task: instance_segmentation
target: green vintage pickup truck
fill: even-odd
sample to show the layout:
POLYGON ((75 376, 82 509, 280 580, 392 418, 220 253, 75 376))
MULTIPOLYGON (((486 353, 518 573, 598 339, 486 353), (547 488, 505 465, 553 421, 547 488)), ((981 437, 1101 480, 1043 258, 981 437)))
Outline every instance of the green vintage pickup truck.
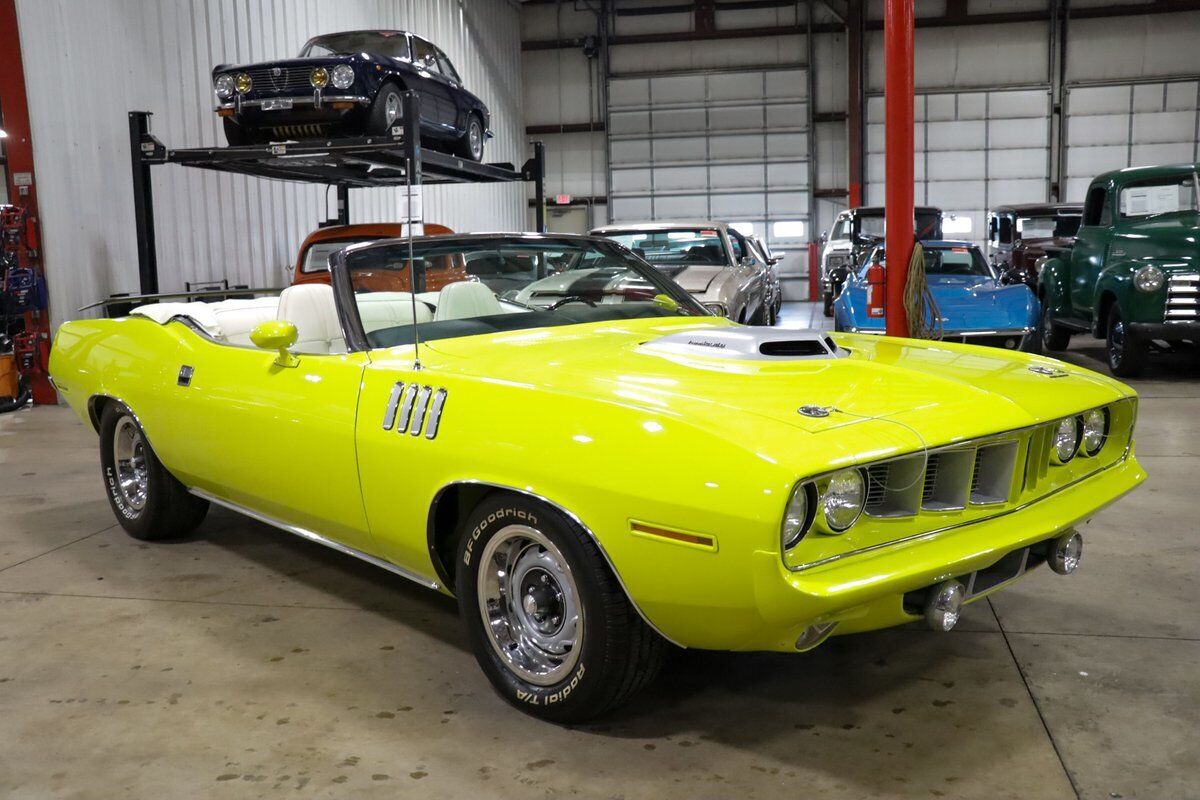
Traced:
POLYGON ((1042 302, 1041 333, 1044 350, 1065 351, 1073 333, 1090 334, 1105 339, 1108 366, 1115 375, 1134 378, 1145 370, 1151 350, 1163 344, 1173 348, 1185 342, 1200 343, 1200 180, 1195 164, 1131 168, 1105 173, 1092 180, 1085 199, 1082 222, 1073 246, 1049 249, 1039 264, 1039 296, 1042 302))

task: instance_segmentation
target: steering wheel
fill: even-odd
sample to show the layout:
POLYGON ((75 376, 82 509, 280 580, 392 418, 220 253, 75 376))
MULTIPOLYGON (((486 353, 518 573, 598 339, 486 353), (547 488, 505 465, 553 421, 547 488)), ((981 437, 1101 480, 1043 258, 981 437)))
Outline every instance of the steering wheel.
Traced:
POLYGON ((575 295, 568 295, 558 300, 544 309, 548 311, 552 311, 566 304, 578 302, 586 304, 592 308, 596 308, 596 302, 583 297, 575 295))

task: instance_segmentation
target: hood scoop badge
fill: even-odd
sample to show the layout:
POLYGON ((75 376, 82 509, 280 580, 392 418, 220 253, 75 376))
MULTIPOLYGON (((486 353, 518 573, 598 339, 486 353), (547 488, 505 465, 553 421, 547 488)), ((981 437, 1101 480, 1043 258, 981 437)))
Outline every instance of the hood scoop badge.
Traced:
POLYGON ((757 361, 795 360, 824 360, 845 357, 849 351, 838 347, 826 333, 813 330, 783 330, 761 327, 739 327, 735 328, 718 328, 669 334, 642 344, 641 349, 664 354, 716 357, 725 359, 757 361))

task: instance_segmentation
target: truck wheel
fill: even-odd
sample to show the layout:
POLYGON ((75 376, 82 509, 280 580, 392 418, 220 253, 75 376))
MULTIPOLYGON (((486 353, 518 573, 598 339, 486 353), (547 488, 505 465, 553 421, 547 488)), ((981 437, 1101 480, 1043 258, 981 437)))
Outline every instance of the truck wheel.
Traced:
POLYGON ((1046 351, 1059 352, 1067 350, 1069 346, 1071 336, 1070 332, 1052 321, 1051 314, 1048 304, 1043 301, 1039 322, 1039 332, 1041 340, 1041 348, 1046 351))
POLYGON ((1149 343, 1137 336, 1124 323, 1118 306, 1114 304, 1109 313, 1106 342, 1106 354, 1110 371, 1116 376, 1130 378, 1137 377, 1143 374, 1146 368, 1149 355, 1149 343))
POLYGON ((208 502, 189 493, 186 488, 165 469, 152 450, 137 419, 127 407, 111 401, 103 411, 100 424, 100 444, 102 473, 110 504, 119 523, 132 537, 143 540, 153 540, 173 538, 188 534, 202 521, 208 510, 208 502))
POLYGON ((663 660, 667 643, 638 616, 592 538, 563 514, 524 497, 496 492, 483 500, 468 517, 458 548, 456 591, 466 634, 480 666, 498 693, 513 706, 534 716, 559 723, 579 723, 621 705, 653 679, 663 660))
POLYGON ((823 315, 826 317, 833 317, 833 301, 834 299, 831 293, 827 292, 823 295, 823 315))

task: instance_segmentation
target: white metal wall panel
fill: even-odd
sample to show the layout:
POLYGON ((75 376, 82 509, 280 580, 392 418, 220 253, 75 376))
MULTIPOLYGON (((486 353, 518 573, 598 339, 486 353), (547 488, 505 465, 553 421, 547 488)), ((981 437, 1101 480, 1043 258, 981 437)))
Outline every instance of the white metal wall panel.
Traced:
POLYGON ((609 129, 611 164, 610 218, 617 221, 702 217, 749 223, 773 245, 795 244, 798 237, 772 237, 773 221, 809 221, 808 104, 808 76, 804 68, 780 68, 613 78, 609 83, 609 129))
POLYGON ((1066 198, 1082 200, 1091 179, 1099 173, 1125 167, 1199 161, 1200 155, 1200 83, 1196 80, 1069 87, 1067 92, 1066 179, 1066 198))
MULTIPOLYGON (((929 93, 916 95, 914 108, 915 178, 915 203, 936 206, 958 218, 948 226, 971 224, 969 230, 947 231, 947 237, 983 240, 987 208, 1002 203, 1037 202, 1046 201, 1048 189, 1050 96, 1048 90, 1037 88, 1005 91, 929 93)), ((884 104, 882 96, 871 96, 867 102, 867 204, 882 205, 884 201, 885 172, 884 104)))
MULTIPOLYGON (((357 28, 411 29, 440 44, 454 62, 466 83, 491 109, 496 137, 489 143, 488 160, 521 163, 526 157, 523 127, 518 10, 505 0, 345 0, 333 3, 274 0, 196 0, 162 3, 151 0, 19 0, 17 4, 32 126, 53 322, 76 316, 76 309, 114 292, 138 290, 126 110, 153 110, 152 132, 170 147, 223 145, 210 87, 210 69, 216 63, 252 61, 294 55, 307 38, 318 33, 357 28)), ((280 285, 303 237, 332 213, 332 193, 323 188, 164 166, 153 169, 161 289, 181 289, 184 282, 227 278, 237 283, 280 285)), ((458 230, 525 227, 525 188, 519 185, 428 187, 424 195, 425 218, 458 230)), ((394 220, 401 189, 351 191, 352 222, 394 220)))

